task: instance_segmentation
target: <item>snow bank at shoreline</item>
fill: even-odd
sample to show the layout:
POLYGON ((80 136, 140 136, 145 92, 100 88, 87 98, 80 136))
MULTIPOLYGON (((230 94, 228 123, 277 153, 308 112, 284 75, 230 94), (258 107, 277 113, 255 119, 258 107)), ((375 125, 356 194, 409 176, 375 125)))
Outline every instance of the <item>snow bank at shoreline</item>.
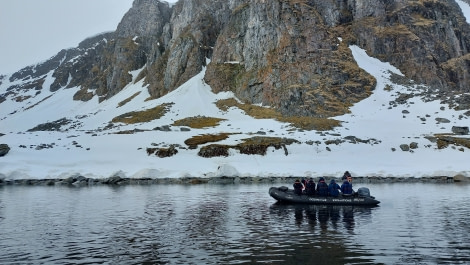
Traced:
MULTIPOLYGON (((96 179, 77 175, 62 179, 63 178, 54 179, 23 179, 5 180, 0 178, 0 186, 66 186, 77 187, 107 185, 117 186, 132 185, 160 185, 175 184, 188 185, 211 184, 258 184, 289 185, 294 183, 296 179, 301 179, 301 177, 239 177, 235 176, 231 177, 224 176, 218 177, 208 177, 160 178, 131 178, 121 177, 117 175, 107 178, 96 179)), ((462 175, 457 175, 453 177, 443 176, 439 176, 424 178, 383 177, 354 177, 353 182, 356 187, 364 186, 368 183, 445 183, 470 184, 470 177, 466 177, 462 175)), ((331 179, 335 179, 340 183, 341 179, 333 176, 322 176, 329 183, 331 179)), ((318 178, 314 178, 314 182, 318 182, 318 178)))

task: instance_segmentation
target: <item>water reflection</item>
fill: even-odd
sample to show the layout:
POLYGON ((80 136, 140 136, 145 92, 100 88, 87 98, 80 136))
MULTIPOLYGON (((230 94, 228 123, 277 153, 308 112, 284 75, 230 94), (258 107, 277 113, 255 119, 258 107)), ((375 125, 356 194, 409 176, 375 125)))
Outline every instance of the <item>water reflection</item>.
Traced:
POLYGON ((353 232, 355 225, 355 215, 359 217, 361 220, 366 221, 371 218, 372 212, 377 207, 363 206, 350 206, 328 205, 302 205, 275 203, 270 208, 271 213, 279 216, 293 214, 296 226, 305 229, 305 226, 314 231, 317 225, 320 230, 326 230, 330 229, 334 230, 343 229, 348 232, 353 232))
POLYGON ((75 188, 57 187, 0 187, 0 264, 7 264, 285 264, 468 264, 470 260, 470 237, 468 187, 400 184, 396 185, 376 185, 373 190, 383 203, 378 207, 302 205, 288 205, 275 203, 268 193, 269 185, 209 185, 183 186, 179 185, 75 188), (421 189, 426 195, 421 197, 416 191, 421 189), (445 189, 446 193, 438 192, 445 189))

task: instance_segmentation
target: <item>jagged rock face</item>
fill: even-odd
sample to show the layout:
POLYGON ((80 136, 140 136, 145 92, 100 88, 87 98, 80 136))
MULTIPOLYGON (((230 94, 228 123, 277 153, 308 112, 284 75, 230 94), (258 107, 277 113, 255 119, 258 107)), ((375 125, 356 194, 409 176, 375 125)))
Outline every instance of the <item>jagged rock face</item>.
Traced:
POLYGON ((106 38, 91 40, 81 45, 87 47, 87 52, 74 61, 69 61, 55 71, 56 82, 52 85, 51 89, 57 89, 65 84, 69 87, 78 86, 82 88, 75 94, 74 99, 87 101, 96 95, 102 100, 109 98, 116 94, 133 79, 129 72, 141 68, 155 57, 154 45, 161 37, 164 27, 169 21, 171 10, 168 4, 153 0, 136 0, 131 8, 126 14, 117 28, 116 32, 106 38), (67 81, 71 77, 71 81, 67 81))
MULTIPOLYGON (((469 92, 469 68, 470 30, 457 4, 453 1, 396 1, 384 5, 386 11, 383 16, 366 17, 355 20, 352 29, 359 45, 369 51, 370 55, 389 62, 397 67, 408 77, 418 82, 427 84, 435 88, 446 91, 450 90, 464 92, 469 92)), ((390 1, 382 1, 386 3, 390 1)))
POLYGON ((212 53, 212 49, 219 34, 228 20, 233 6, 237 5, 238 0, 225 1, 225 0, 210 1, 206 0, 191 0, 187 1, 180 1, 173 8, 171 18, 169 24, 165 26, 162 36, 162 41, 163 45, 156 49, 156 59, 154 63, 147 66, 147 72, 146 81, 149 86, 149 91, 152 96, 157 97, 164 95, 182 84, 201 71, 206 62, 206 58, 210 58, 212 53))
POLYGON ((234 11, 230 22, 218 39, 211 63, 208 67, 205 79, 215 91, 232 90, 244 101, 252 103, 260 103, 276 107, 285 115, 325 117, 344 113, 351 104, 368 96, 375 85, 375 80, 356 65, 350 52, 346 45, 337 38, 343 35, 333 26, 342 22, 346 23, 352 19, 351 13, 347 12, 346 5, 336 5, 336 1, 323 1, 248 1, 240 6, 234 11))
POLYGON ((162 36, 164 26, 169 22, 171 11, 168 3, 154 0, 135 0, 131 9, 127 12, 118 26, 116 32, 117 37, 124 38, 138 36, 143 37, 162 36))
POLYGON ((145 58, 141 52, 138 41, 132 38, 115 38, 113 34, 107 36, 98 36, 86 43, 82 43, 78 46, 82 53, 73 59, 67 60, 63 63, 54 71, 53 75, 56 79, 49 88, 54 91, 62 87, 70 88, 77 87, 81 88, 74 96, 74 100, 81 100, 85 101, 90 99, 96 95, 102 100, 111 97, 117 93, 132 80, 132 76, 128 72, 142 67, 145 63, 145 58))
MULTIPOLYGON (((369 55, 391 63, 416 82, 429 85, 442 96, 470 91, 470 40, 470 28, 455 1, 414 0, 181 0, 173 6, 157 0, 135 0, 132 7, 123 18, 116 31, 87 39, 76 48, 62 51, 45 63, 25 68, 11 76, 9 80, 25 80, 22 84, 8 90, 8 93, 19 93, 23 89, 43 89, 46 74, 53 70, 54 81, 48 89, 53 91, 63 88, 80 87, 73 99, 85 101, 97 96, 102 100, 112 97, 133 79, 128 72, 145 67, 138 79, 143 78, 152 97, 159 97, 176 88, 202 70, 209 57, 205 79, 215 92, 230 90, 239 98, 248 103, 260 103, 274 107, 287 116, 306 116, 327 117, 344 113, 354 103, 369 96, 375 85, 375 80, 356 65, 348 46, 355 44, 367 50, 369 55)), ((469 107, 468 98, 460 104, 457 108, 469 107)), ((8 95, 0 95, 0 101, 8 95)), ((24 100, 19 95, 15 100, 24 100)))
POLYGON ((217 91, 231 89, 244 101, 275 106, 285 115, 329 116, 344 113, 350 104, 368 96, 375 83, 370 77, 357 68, 345 44, 357 44, 368 51, 370 55, 389 62, 398 68, 408 77, 442 91, 469 92, 469 28, 457 5, 451 1, 388 1, 367 0, 345 1, 322 0, 312 1, 261 1, 248 1, 235 10, 230 22, 219 37, 205 80, 217 91), (240 64, 226 64, 235 61, 240 64), (344 38, 342 43, 337 37, 344 38))

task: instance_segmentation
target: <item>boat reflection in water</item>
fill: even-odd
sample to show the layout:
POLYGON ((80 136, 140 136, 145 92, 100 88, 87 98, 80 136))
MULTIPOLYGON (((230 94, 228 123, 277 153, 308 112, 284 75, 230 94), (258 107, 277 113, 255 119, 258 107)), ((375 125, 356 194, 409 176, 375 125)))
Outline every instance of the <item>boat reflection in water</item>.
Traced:
POLYGON ((291 255, 285 255, 282 264, 299 264, 299 260, 312 260, 313 256, 316 264, 376 264, 373 258, 369 257, 368 250, 362 248, 362 244, 358 244, 353 240, 361 232, 355 230, 372 223, 373 212, 381 207, 342 205, 318 205, 296 204, 285 204, 277 202, 270 206, 270 220, 274 222, 271 236, 273 241, 283 242, 280 245, 285 245, 294 251, 291 255))
POLYGON ((336 230, 341 229, 348 231, 352 231, 355 226, 355 215, 363 222, 371 219, 372 210, 377 206, 363 206, 341 205, 316 205, 294 204, 285 204, 277 202, 271 206, 271 213, 277 215, 282 218, 285 218, 293 213, 294 221, 297 226, 301 226, 305 228, 304 224, 313 229, 317 226, 323 230, 330 229, 336 230))

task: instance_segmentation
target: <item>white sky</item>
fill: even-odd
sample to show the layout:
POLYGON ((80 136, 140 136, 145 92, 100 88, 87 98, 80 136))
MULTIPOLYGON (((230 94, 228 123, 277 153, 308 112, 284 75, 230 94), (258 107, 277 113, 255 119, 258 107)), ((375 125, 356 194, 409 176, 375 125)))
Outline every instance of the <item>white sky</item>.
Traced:
POLYGON ((131 8, 133 0, 0 0, 0 74, 12 73, 26 66, 47 60, 62 49, 73 47, 86 38, 103 32, 114 31, 125 13, 131 8))

